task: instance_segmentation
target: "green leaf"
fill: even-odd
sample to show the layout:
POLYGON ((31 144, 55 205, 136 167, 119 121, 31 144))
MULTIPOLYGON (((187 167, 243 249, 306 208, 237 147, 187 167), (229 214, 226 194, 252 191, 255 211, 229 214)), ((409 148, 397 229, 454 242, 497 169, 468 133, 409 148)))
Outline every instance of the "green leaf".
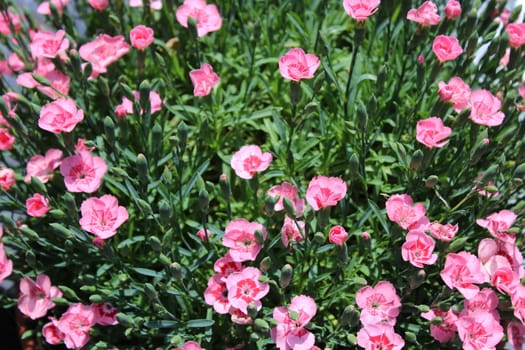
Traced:
POLYGON ((164 273, 149 269, 145 268, 133 268, 134 271, 142 275, 148 276, 151 277, 162 278, 164 277, 164 273))
POLYGON ((191 320, 186 323, 188 324, 186 324, 188 328, 203 328, 210 327, 214 324, 214 320, 202 319, 194 319, 196 320, 191 320))

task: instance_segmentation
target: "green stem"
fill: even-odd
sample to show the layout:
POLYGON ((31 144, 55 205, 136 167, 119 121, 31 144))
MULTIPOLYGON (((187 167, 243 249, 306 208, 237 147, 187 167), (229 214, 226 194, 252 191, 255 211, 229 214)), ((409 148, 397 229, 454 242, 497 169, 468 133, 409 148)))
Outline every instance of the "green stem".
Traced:
POLYGON ((354 43, 352 57, 350 65, 348 77, 345 91, 344 108, 344 117, 345 121, 349 121, 349 102, 350 90, 353 72, 355 65, 358 52, 364 33, 364 28, 360 27, 358 23, 354 36, 354 43))

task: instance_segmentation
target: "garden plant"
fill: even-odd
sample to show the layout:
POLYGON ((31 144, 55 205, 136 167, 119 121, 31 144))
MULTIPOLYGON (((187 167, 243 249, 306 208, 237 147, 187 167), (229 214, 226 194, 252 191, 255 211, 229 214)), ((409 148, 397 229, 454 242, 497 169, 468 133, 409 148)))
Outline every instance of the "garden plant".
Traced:
POLYGON ((525 295, 523 255, 525 216, 525 26, 520 6, 512 8, 505 1, 455 0, 301 0, 52 0, 39 2, 32 10, 13 0, 0 1, 0 240, 0 307, 15 310, 25 327, 21 340, 31 340, 37 349, 209 349, 452 349, 483 350, 523 347, 525 332, 525 295))

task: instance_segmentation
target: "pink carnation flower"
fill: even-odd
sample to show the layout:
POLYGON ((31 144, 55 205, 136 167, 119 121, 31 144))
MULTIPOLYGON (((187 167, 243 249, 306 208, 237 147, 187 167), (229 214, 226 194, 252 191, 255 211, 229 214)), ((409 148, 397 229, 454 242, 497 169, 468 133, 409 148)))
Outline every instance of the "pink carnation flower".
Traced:
POLYGON ((341 246, 343 245, 348 237, 348 234, 343 226, 339 225, 337 225, 332 227, 329 231, 329 242, 341 246))
POLYGON ((402 337, 394 331, 393 327, 387 324, 378 324, 376 325, 367 325, 358 332, 357 337, 358 345, 366 350, 386 349, 393 350, 400 350, 404 347, 405 343, 402 337))
POLYGON ((438 35, 433 42, 432 49, 438 60, 442 63, 447 61, 456 59, 461 53, 462 55, 463 50, 459 43, 458 39, 452 36, 438 35))
POLYGON ((202 65, 199 69, 192 70, 189 74, 191 80, 194 87, 194 96, 206 96, 210 94, 212 88, 218 84, 220 80, 219 76, 215 73, 211 65, 206 63, 202 65))
POLYGON ((305 225, 304 221, 296 221, 292 219, 287 216, 285 216, 284 222, 281 231, 281 240, 284 246, 287 247, 289 246, 290 242, 300 242, 304 240, 305 225))
POLYGON ((464 82, 461 78, 456 76, 451 78, 448 83, 441 81, 439 83, 439 88, 438 92, 439 96, 442 101, 451 102, 455 111, 458 112, 467 107, 470 99, 471 91, 470 86, 464 82))
POLYGON ((34 281, 28 277, 24 277, 20 282, 20 295, 18 301, 18 308, 20 312, 34 320, 46 315, 47 311, 54 307, 55 303, 51 300, 54 298, 58 298, 62 297, 62 292, 56 287, 51 285, 50 279, 46 274, 41 274, 36 277, 36 281, 34 281))
MULTIPOLYGON (((131 115, 135 113, 133 101, 132 101, 127 98, 123 96, 122 99, 122 103, 115 108, 115 113, 117 117, 125 119, 126 115, 131 115)), ((152 114, 157 112, 161 110, 163 103, 162 99, 158 93, 154 91, 149 91, 150 109, 150 113, 152 114)), ((136 90, 133 90, 133 96, 135 97, 135 101, 140 101, 140 92, 136 90)), ((144 110, 140 110, 140 114, 142 115, 144 114, 144 110)))
POLYGON ((368 19, 372 15, 376 12, 380 3, 380 0, 343 0, 343 6, 347 14, 358 21, 364 21, 368 19))
POLYGON ((512 345, 513 349, 523 349, 523 345, 525 345, 525 326, 520 322, 516 321, 512 321, 507 324, 507 336, 508 342, 512 345))
POLYGON ((442 320, 439 324, 431 323, 430 326, 430 330, 432 337, 441 343, 445 343, 453 340, 457 332, 457 328, 455 324, 458 318, 456 314, 451 310, 446 311, 442 311, 436 308, 432 308, 429 312, 421 313, 421 317, 427 320, 432 321, 438 317, 442 320))
POLYGON ((41 2, 37 9, 37 13, 45 15, 50 15, 52 14, 51 9, 51 4, 56 8, 58 13, 62 14, 64 9, 68 3, 70 1, 68 0, 52 0, 48 1, 41 2))
POLYGON ((200 345, 200 344, 194 341, 187 341, 180 347, 171 350, 204 350, 200 345))
MULTIPOLYGON (((162 8, 162 0, 150 0, 150 8, 154 10, 161 10, 162 8)), ((129 2, 129 6, 132 7, 143 7, 144 5, 142 0, 130 0, 129 2)))
POLYGON ((509 43, 514 49, 518 49, 521 46, 525 44, 525 23, 511 23, 506 26, 506 31, 509 36, 509 43))
POLYGON ((4 249, 3 243, 1 243, 1 238, 3 234, 3 228, 0 224, 0 283, 4 280, 9 276, 10 276, 12 272, 13 266, 12 260, 8 259, 4 249))
POLYGON ((15 184, 15 180, 14 176, 15 174, 13 169, 9 168, 5 168, 0 166, 0 187, 4 190, 8 190, 15 184))
POLYGON ((320 64, 319 58, 313 54, 305 54, 304 50, 300 48, 292 48, 284 55, 279 60, 279 69, 282 76, 286 79, 298 82, 302 79, 309 79, 313 78, 315 72, 318 68, 320 64))
POLYGON ((406 230, 413 230, 419 228, 424 228, 429 222, 426 216, 426 209, 423 204, 419 203, 413 205, 413 201, 410 195, 406 194, 396 194, 391 196, 386 202, 386 211, 389 219, 397 224, 402 228, 406 230))
POLYGON ((273 317, 277 322, 277 326, 273 328, 270 333, 272 339, 280 350, 301 349, 313 349, 315 341, 315 336, 305 328, 317 312, 317 307, 315 302, 311 297, 304 295, 299 295, 292 298, 289 308, 283 306, 274 308, 273 317), (291 313, 297 314, 297 318, 292 318, 291 313))
POLYGON ((362 308, 360 319, 363 325, 367 326, 370 325, 382 324, 395 325, 397 316, 398 316, 401 305, 401 301, 392 283, 385 281, 380 281, 375 287, 367 286, 362 287, 356 294, 356 302, 359 307, 362 308))
POLYGON ((9 150, 11 150, 16 140, 9 130, 5 128, 0 126, 0 151, 9 150))
POLYGON ((139 25, 135 27, 130 31, 130 37, 131 45, 139 50, 143 50, 152 44, 154 39, 154 33, 153 29, 144 25, 139 25))
POLYGON ((481 89, 473 92, 470 97, 471 113, 469 117, 476 124, 488 126, 497 126, 501 125, 505 117, 504 113, 500 111, 501 105, 501 101, 488 90, 481 89))
POLYGON ((494 213, 490 215, 484 219, 479 219, 475 222, 480 226, 487 229, 491 235, 492 235, 496 238, 505 242, 511 243, 515 243, 515 236, 508 232, 514 223, 518 216, 513 212, 508 210, 501 210, 500 212, 494 213))
MULTIPOLYGON (((89 5, 96 10, 101 11, 105 9, 109 6, 109 0, 88 0, 89 5)), ((153 3, 153 0, 152 1, 153 3)))
POLYGON ((248 315, 248 304, 254 303, 257 310, 261 310, 262 306, 261 299, 269 293, 269 284, 260 282, 259 279, 262 275, 260 270, 254 267, 245 267, 244 269, 238 272, 234 272, 227 277, 226 281, 226 285, 228 292, 228 300, 231 306, 240 310, 244 313, 248 315))
POLYGON ((461 6, 461 5, 458 1, 454 0, 449 0, 446 5, 445 8, 445 12, 448 19, 454 19, 460 16, 462 11, 461 6))
POLYGON ((93 197, 84 200, 81 206, 81 216, 79 223, 83 230, 93 234, 99 238, 104 239, 108 239, 117 233, 117 229, 128 219, 128 213, 125 207, 119 206, 117 198, 111 195, 104 195, 99 198, 93 197))
POLYGON ((451 224, 447 224, 443 225, 437 222, 433 222, 427 227, 432 237, 445 242, 450 242, 455 236, 459 228, 457 224, 453 225, 451 224))
POLYGON ((27 174, 23 180, 27 183, 31 182, 31 177, 35 177, 39 179, 42 183, 47 183, 53 176, 54 169, 58 168, 61 164, 63 152, 57 149, 49 149, 44 156, 40 155, 36 155, 32 157, 28 162, 26 166, 26 170, 27 174))
POLYGON ((70 87, 70 78, 65 74, 56 68, 54 64, 49 59, 39 59, 35 70, 31 73, 27 72, 28 73, 23 73, 17 76, 16 83, 21 86, 28 88, 35 88, 50 98, 54 100, 68 95, 70 87), (52 85, 50 86, 44 85, 34 79, 32 73, 42 76, 44 78, 52 85))
POLYGON ((459 317, 456 323, 459 336, 463 343, 463 349, 470 350, 495 350, 497 345, 499 344, 503 337, 503 328, 490 312, 482 311, 476 311, 459 317))
POLYGON ((106 172, 107 166, 102 158, 93 156, 90 151, 82 151, 74 155, 64 158, 60 166, 60 170, 64 178, 65 185, 68 191, 73 192, 80 192, 91 193, 97 191, 101 184, 102 179, 106 172))
POLYGON ((38 124, 41 129, 49 131, 56 134, 63 132, 71 132, 78 123, 83 120, 84 116, 83 110, 77 109, 75 100, 68 98, 61 98, 45 105, 41 109, 38 124))
POLYGON ((442 119, 438 117, 431 117, 426 119, 418 121, 416 127, 416 139, 421 143, 430 148, 438 147, 438 148, 442 147, 450 141, 444 139, 449 137, 452 131, 451 128, 444 126, 442 119))
POLYGON ((304 209, 304 199, 298 198, 298 191, 297 187, 287 182, 284 182, 280 185, 274 186, 267 191, 268 196, 273 198, 278 197, 278 201, 275 203, 274 208, 275 211, 279 211, 284 210, 284 206, 283 201, 285 197, 290 200, 295 210, 297 217, 301 217, 303 213, 304 209))
POLYGON ((474 255, 465 251, 457 253, 449 253, 446 258, 445 265, 440 274, 442 279, 448 287, 452 289, 456 288, 465 298, 473 298, 479 291, 479 287, 475 284, 482 284, 488 280, 482 270, 482 265, 478 258, 474 255))
POLYGON ((231 307, 230 303, 227 297, 228 290, 226 284, 224 276, 219 274, 215 274, 209 278, 206 289, 203 294, 206 304, 211 305, 215 311, 220 314, 227 314, 231 307))
POLYGON ((225 229, 225 233, 222 240, 222 243, 225 247, 230 248, 229 253, 233 261, 239 262, 248 261, 254 261, 261 249, 261 242, 259 242, 255 235, 255 231, 260 231, 262 236, 263 240, 267 238, 267 232, 263 225, 256 222, 250 222, 245 219, 236 219, 227 224, 225 229))
POLYGON ((439 16, 437 12, 438 10, 436 5, 431 1, 425 1, 419 8, 415 9, 410 9, 407 14, 407 19, 418 23, 423 26, 431 26, 439 24, 441 20, 441 16, 439 16))
POLYGON ((116 317, 118 310, 114 307, 107 303, 94 303, 96 304, 91 304, 91 308, 95 311, 95 318, 94 323, 105 326, 114 325, 118 324, 118 321, 116 317))
POLYGON ((322 208, 338 205, 336 204, 345 197, 347 190, 347 185, 345 181, 337 177, 315 176, 309 183, 306 193, 306 200, 316 212, 322 208))
POLYGON ((237 176, 243 179, 251 179, 258 172, 262 172, 268 168, 273 158, 270 152, 263 153, 259 146, 255 145, 246 145, 241 147, 241 149, 234 154, 231 159, 231 165, 237 176))
POLYGON ((89 306, 78 303, 70 305, 66 312, 62 315, 56 324, 56 326, 60 332, 64 335, 64 342, 67 348, 72 349, 79 349, 85 346, 90 341, 90 331, 92 326, 95 325, 95 312, 93 308, 89 306))
POLYGON ((31 41, 30 45, 29 45, 32 55, 35 59, 44 58, 52 59, 60 55, 64 55, 69 46, 69 40, 65 36, 66 34, 64 30, 58 30, 56 33, 44 31, 39 31, 34 34, 31 41))
POLYGON ((80 57, 92 65, 92 73, 90 78, 95 78, 99 75, 107 72, 107 67, 129 52, 130 48, 129 44, 126 43, 124 36, 121 35, 113 37, 106 34, 99 34, 96 39, 83 45, 79 49, 79 53, 80 57))
POLYGON ((414 267, 423 268, 423 265, 431 265, 435 263, 437 259, 437 254, 433 254, 435 243, 433 239, 420 231, 410 231, 407 235, 405 243, 402 246, 402 257, 404 261, 409 261, 414 267))
POLYGON ((42 217, 50 210, 48 198, 45 197, 38 193, 35 193, 34 195, 26 200, 26 211, 28 215, 35 217, 42 217))
POLYGON ((4 12, 3 10, 0 16, 0 33, 4 35, 10 35, 11 33, 11 25, 15 28, 15 32, 19 32, 21 27, 21 19, 19 15, 13 12, 12 12, 10 8, 7 8, 4 12))
POLYGON ((192 18, 195 22, 198 36, 201 37, 211 32, 219 30, 222 25, 222 19, 216 5, 212 4, 207 4, 205 0, 185 0, 183 4, 176 9, 176 16, 177 20, 182 26, 187 28, 189 18, 192 18))

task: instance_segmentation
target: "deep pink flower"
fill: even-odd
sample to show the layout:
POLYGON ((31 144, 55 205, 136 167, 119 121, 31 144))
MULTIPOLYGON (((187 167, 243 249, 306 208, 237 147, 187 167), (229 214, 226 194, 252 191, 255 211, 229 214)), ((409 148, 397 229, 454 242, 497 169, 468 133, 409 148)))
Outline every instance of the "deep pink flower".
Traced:
POLYGON ((107 169, 107 166, 102 158, 94 156, 88 151, 82 151, 74 155, 64 158, 60 166, 60 170, 64 178, 65 185, 68 191, 73 192, 80 192, 91 193, 96 191, 100 186, 107 169))
POLYGON ((205 349, 201 348, 200 344, 194 341, 188 341, 181 346, 183 347, 179 347, 171 350, 203 350, 205 349))
POLYGON ((448 287, 452 289, 456 288, 465 298, 473 298, 479 291, 479 287, 475 284, 480 284, 487 281, 486 277, 482 270, 482 265, 478 258, 474 255, 465 251, 457 253, 449 253, 446 258, 445 265, 440 274, 442 279, 448 287))
POLYGON ((438 83, 439 87, 438 93, 442 101, 451 102, 455 111, 459 112, 467 106, 470 99, 471 91, 470 86, 463 81, 460 77, 455 76, 450 79, 448 83, 441 81, 438 83))
POLYGON ((62 292, 56 287, 51 285, 50 279, 46 274, 41 274, 36 277, 36 281, 34 281, 28 277, 24 277, 20 282, 19 289, 20 287, 20 295, 18 301, 18 308, 20 312, 34 320, 41 317, 45 316, 48 311, 56 305, 52 300, 54 298, 58 298, 62 297, 62 292))
POLYGON ((367 325, 358 332, 357 337, 357 341, 359 346, 367 350, 387 349, 390 350, 399 350, 403 348, 405 344, 404 340, 399 334, 395 333, 394 329, 391 325, 385 324, 379 324, 375 325, 367 325))
POLYGON ((88 0, 89 5, 95 9, 96 10, 101 11, 105 9, 109 6, 109 0, 88 0))
POLYGON ((304 240, 305 226, 304 221, 297 221, 292 219, 287 216, 285 216, 284 222, 281 231, 281 240, 284 246, 288 247, 290 242, 299 242, 304 240))
POLYGON ((117 198, 111 195, 104 195, 99 198, 95 197, 87 198, 81 205, 81 216, 79 223, 83 230, 89 232, 102 239, 106 239, 111 237, 117 233, 117 229, 128 219, 128 213, 125 207, 119 206, 117 198))
POLYGON ((226 284, 226 282, 222 275, 216 274, 209 278, 206 289, 204 292, 204 297, 206 304, 211 305, 216 312, 220 314, 227 314, 231 307, 230 303, 227 297, 228 290, 226 284))
POLYGON ((437 13, 438 10, 436 5, 431 1, 425 1, 419 8, 415 9, 410 9, 407 14, 407 19, 418 23, 423 26, 430 26, 437 25, 441 21, 441 17, 437 13))
POLYGON ((42 106, 40 113, 40 117, 38 123, 39 127, 56 134, 63 132, 71 132, 78 123, 83 120, 84 116, 83 110, 77 109, 75 100, 68 98, 61 98, 42 106))
POLYGON ((458 1, 454 0, 449 0, 446 5, 445 8, 446 17, 449 19, 454 19, 460 16, 462 11, 461 6, 461 5, 458 1))
POLYGON ((416 127, 416 139, 421 143, 430 148, 438 147, 438 148, 442 147, 450 141, 444 139, 449 137, 452 131, 451 128, 444 126, 442 119, 438 117, 430 117, 423 120, 418 120, 416 127))
POLYGON ((32 157, 28 162, 26 166, 26 170, 27 174, 23 180, 27 183, 31 182, 31 177, 35 177, 39 179, 42 183, 48 182, 53 176, 53 171, 60 166, 63 153, 57 149, 49 149, 44 156, 40 155, 36 155, 32 157))
POLYGON ((13 169, 9 168, 5 168, 0 166, 0 187, 4 190, 8 190, 15 184, 15 180, 14 176, 15 174, 13 169))
POLYGON ((516 238, 515 235, 509 232, 510 229, 516 220, 518 216, 513 212, 509 210, 502 210, 488 216, 484 219, 477 219, 476 223, 480 226, 487 229, 491 235, 500 240, 510 243, 514 243, 516 238))
POLYGON ((37 59, 42 58, 47 58, 51 59, 60 56, 64 56, 65 52, 69 47, 69 40, 65 36, 66 34, 64 30, 59 30, 55 33, 46 31, 37 31, 33 36, 30 45, 29 45, 33 58, 37 59))
POLYGON ((205 0, 185 0, 183 4, 176 9, 176 16, 177 20, 182 26, 187 28, 189 18, 192 18, 195 22, 198 36, 201 37, 211 32, 219 30, 222 25, 222 19, 216 5, 212 4, 207 4, 205 0))
POLYGON ((274 186, 267 191, 268 196, 274 198, 278 196, 278 201, 275 203, 274 208, 275 211, 279 211, 284 210, 284 206, 283 201, 285 197, 290 200, 295 210, 297 217, 301 217, 303 213, 304 209, 304 199, 298 198, 298 188, 288 182, 284 182, 280 185, 274 186))
POLYGON ((99 34, 95 40, 82 45, 79 49, 79 53, 80 57, 92 65, 92 73, 90 78, 96 78, 98 75, 106 72, 108 66, 116 61, 129 52, 130 48, 129 44, 126 43, 124 36, 121 35, 113 37, 106 34, 99 34))
POLYGON ((215 73, 211 65, 206 63, 202 65, 199 69, 192 70, 189 74, 191 80, 194 87, 194 96, 206 96, 210 94, 212 88, 218 84, 220 80, 219 76, 215 73))
POLYGON ((258 172, 262 172, 268 168, 273 158, 271 153, 267 152, 263 153, 260 147, 256 145, 245 145, 231 157, 231 165, 237 176, 243 179, 251 179, 258 172))
POLYGON ((507 324, 507 336, 508 342, 512 345, 513 349, 523 349, 523 345, 525 344, 525 325, 516 321, 512 321, 507 324))
POLYGON ((447 61, 456 59, 463 51, 462 47, 460 46, 459 42, 456 37, 443 35, 438 35, 433 42, 432 48, 439 61, 442 63, 447 61))
POLYGON ((89 306, 78 303, 70 305, 66 312, 62 315, 56 324, 57 328, 64 334, 64 343, 68 349, 80 349, 88 343, 90 339, 90 331, 92 326, 95 325, 95 312, 93 308, 89 306))
POLYGON ((304 295, 299 295, 292 298, 290 306, 286 307, 283 306, 274 308, 273 317, 277 322, 277 326, 273 328, 270 333, 272 339, 280 350, 307 350, 314 347, 315 340, 315 336, 305 328, 317 312, 317 307, 315 302, 311 297, 304 295), (291 313, 294 313, 298 316, 292 320, 291 313))
POLYGON ((506 26, 506 32, 508 33, 509 37, 509 43, 514 49, 518 49, 521 46, 525 44, 525 23, 511 23, 506 26))
POLYGON ((384 323, 393 326, 396 322, 396 317, 398 316, 401 302, 392 283, 385 281, 380 281, 375 287, 367 286, 362 287, 356 294, 356 302, 359 307, 362 308, 360 319, 364 326, 384 323))
POLYGON ((421 316, 425 319, 431 321, 437 317, 441 318, 441 322, 439 324, 431 323, 430 326, 430 330, 432 337, 441 343, 452 341, 457 331, 455 323, 458 318, 456 314, 451 310, 446 311, 442 311, 436 308, 432 308, 429 312, 421 313, 421 316))
POLYGON ((473 92, 470 97, 471 113, 469 117, 476 124, 488 126, 497 126, 501 125, 505 117, 504 113, 500 111, 501 101, 488 90, 481 89, 473 92))
POLYGON ((497 320, 493 316, 493 315, 485 311, 476 311, 464 316, 460 316, 457 321, 456 324, 459 336, 463 343, 463 349, 468 350, 495 350, 497 346, 504 336, 503 329, 497 320))
POLYGON ((253 261, 256 259, 257 255, 261 249, 261 244, 256 237, 255 232, 260 230, 263 240, 267 238, 267 232, 263 225, 256 222, 250 222, 245 219, 236 219, 227 224, 225 229, 225 233, 222 240, 222 244, 226 247, 230 248, 229 252, 232 260, 238 262, 249 261, 253 261))
POLYGON ((329 231, 329 242, 332 243, 339 245, 343 245, 348 237, 348 234, 343 226, 339 225, 337 225, 332 227, 329 231))
POLYGON ((211 231, 203 228, 200 228, 196 233, 196 234, 203 242, 207 241, 211 238, 212 234, 211 231))
POLYGON ((401 228, 411 230, 424 228, 429 222, 426 216, 426 209, 424 205, 420 203, 413 205, 413 201, 410 195, 406 194, 394 194, 385 202, 388 217, 390 220, 398 224, 401 228))
MULTIPOLYGON (((115 108, 115 114, 120 118, 125 118, 127 115, 135 113, 133 102, 124 96, 122 98, 122 103, 115 108)), ((152 114, 156 112, 161 110, 163 103, 162 99, 158 93, 154 91, 149 91, 150 109, 150 113, 152 114)), ((135 101, 140 101, 140 92, 136 90, 133 90, 133 94, 135 98, 135 101)), ((142 115, 144 114, 144 110, 140 110, 140 114, 142 115)))
POLYGON ((8 9, 5 12, 4 10, 0 12, 0 33, 4 35, 10 35, 11 33, 11 29, 10 24, 14 27, 16 33, 20 30, 21 26, 21 19, 19 15, 13 12, 12 12, 10 8, 6 8, 8 9))
MULTIPOLYGON (((162 8, 162 0, 150 0, 150 8, 156 10, 161 10, 162 8)), ((130 0, 129 2, 129 6, 132 7, 143 7, 143 1, 141 0, 130 0)))
POLYGON ((364 21, 368 19, 372 15, 376 12, 380 3, 380 0, 343 0, 343 5, 346 12, 349 16, 359 21, 364 21))
POLYGON ((435 238, 445 242, 450 242, 455 236, 459 228, 457 224, 453 225, 451 224, 447 224, 443 225, 437 222, 432 222, 428 227, 430 234, 435 238))
POLYGON ((306 200, 316 212, 322 208, 338 205, 336 204, 345 197, 347 190, 347 185, 345 181, 337 177, 328 177, 320 175, 310 180, 306 193, 306 200))
POLYGON ((3 228, 0 224, 0 283, 9 276, 10 276, 12 272, 13 266, 12 260, 8 259, 4 249, 3 243, 1 242, 1 238, 3 234, 3 228))
POLYGON ((154 33, 153 29, 144 25, 139 25, 135 27, 130 31, 130 37, 131 45, 140 50, 143 50, 153 43, 154 37, 154 33))
POLYGON ((57 319, 53 317, 49 317, 49 318, 51 322, 49 322, 43 326, 42 330, 42 334, 47 342, 50 344, 55 345, 60 344, 64 339, 64 334, 57 328, 58 321, 57 319))
POLYGON ((261 276, 261 271, 254 267, 245 267, 242 271, 234 272, 227 277, 226 281, 226 285, 228 292, 228 300, 230 305, 240 310, 246 314, 248 313, 247 308, 249 303, 255 303, 256 309, 259 311, 262 307, 261 299, 269 293, 269 284, 260 282, 259 279, 261 276))
POLYGON ((0 151, 5 150, 11 150, 16 140, 9 130, 3 127, 0 127, 0 151))
POLYGON ((227 277, 232 273, 242 271, 243 267, 241 262, 234 261, 229 253, 226 253, 224 256, 216 260, 214 264, 214 271, 219 275, 223 277, 227 277))
POLYGON ((435 247, 435 243, 433 239, 421 231, 411 231, 407 234, 405 243, 402 246, 402 257, 404 261, 408 261, 417 268, 424 268, 423 264, 430 265, 435 263, 438 255, 433 253, 435 247))
POLYGON ((91 304, 91 308, 95 311, 95 318, 94 323, 105 326, 110 325, 115 325, 119 323, 116 317, 118 310, 114 307, 107 303, 94 303, 96 304, 91 304))
POLYGON ((292 48, 284 55, 279 60, 279 69, 282 76, 286 79, 298 82, 302 79, 312 79, 320 64, 319 58, 313 54, 306 54, 302 48, 292 48))
POLYGON ((34 195, 26 200, 26 211, 28 215, 35 217, 42 217, 50 210, 48 198, 45 197, 38 193, 35 193, 34 195))
POLYGON ((69 0, 52 0, 48 1, 41 2, 37 9, 37 13, 45 15, 50 15, 52 14, 51 9, 51 4, 56 8, 58 13, 62 14, 66 5, 68 4, 69 0))

